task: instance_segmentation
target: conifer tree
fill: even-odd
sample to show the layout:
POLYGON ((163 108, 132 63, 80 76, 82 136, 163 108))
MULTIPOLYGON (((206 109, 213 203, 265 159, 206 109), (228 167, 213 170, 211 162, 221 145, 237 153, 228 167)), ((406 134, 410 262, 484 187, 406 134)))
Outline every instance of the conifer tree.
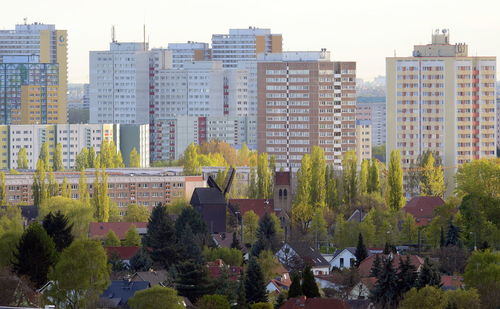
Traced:
POLYGON ((245 278, 245 289, 247 301, 251 304, 256 303, 263 302, 267 302, 268 299, 263 275, 262 271, 255 257, 251 257, 248 266, 245 278))
POLYGON ((391 259, 388 256, 382 263, 382 267, 380 272, 377 277, 377 281, 374 288, 371 292, 371 298, 373 302, 382 308, 394 309, 397 308, 398 300, 398 284, 396 271, 394 270, 391 259))
POLYGON ((431 286, 440 287, 441 285, 441 276, 439 272, 435 266, 430 262, 428 258, 426 258, 421 270, 418 276, 418 278, 416 286, 418 289, 422 288, 428 285, 431 286))
POLYGON ((54 214, 51 212, 44 217, 42 224, 43 227, 49 236, 53 241, 55 245, 56 251, 61 252, 71 244, 74 238, 72 234, 72 229, 73 225, 68 223, 68 218, 59 211, 54 214))
POLYGON ((388 191, 387 194, 387 203, 390 208, 394 210, 399 210, 404 206, 405 200, 403 190, 403 172, 401 166, 401 158, 399 150, 393 150, 390 155, 387 180, 388 191))
POLYGON ((397 275, 399 298, 400 300, 404 294, 414 287, 415 287, 418 276, 415 266, 411 263, 409 254, 404 260, 400 256, 399 265, 399 271, 397 275))
POLYGON ((176 236, 173 221, 168 215, 166 208, 162 205, 158 205, 153 208, 148 224, 148 229, 143 241, 145 247, 150 248, 151 258, 154 262, 161 265, 167 269, 177 262, 177 253, 176 236))
POLYGON ((304 294, 307 298, 311 298, 320 297, 320 295, 318 287, 315 281, 313 273, 310 266, 306 266, 303 272, 302 281, 302 290, 304 294))
POLYGON ((446 234, 445 242, 445 246, 455 246, 459 245, 460 241, 460 229, 459 227, 454 225, 451 219, 449 221, 448 230, 446 234))
POLYGON ((195 262, 191 260, 186 260, 188 261, 181 262, 177 267, 178 278, 176 280, 176 288, 181 296, 187 297, 190 301, 194 303, 200 298, 204 295, 211 294, 213 286, 209 279, 207 269, 205 266, 195 262))
POLYGON ((60 171, 64 170, 64 167, 62 157, 62 145, 59 143, 57 143, 55 149, 53 153, 53 171, 60 171))
POLYGON ((382 261, 379 254, 376 254, 375 257, 372 267, 370 271, 370 277, 378 277, 381 272, 382 268, 382 261))
POLYGON ((137 252, 130 260, 130 266, 132 270, 137 272, 140 271, 146 271, 150 270, 153 264, 153 262, 147 249, 142 248, 142 249, 137 252))
POLYGON ((236 306, 233 308, 242 309, 247 309, 248 307, 246 297, 246 291, 245 286, 246 280, 244 272, 241 272, 240 278, 239 279, 239 283, 237 297, 236 306))
POLYGON ((17 168, 20 169, 28 169, 29 165, 28 161, 26 148, 23 147, 19 149, 17 161, 17 168))
POLYGON ((270 250, 274 252, 278 249, 279 244, 274 223, 271 218, 269 214, 266 213, 259 221, 259 226, 257 232, 257 240, 253 246, 251 252, 253 256, 259 256, 260 252, 266 250, 270 250))
POLYGON ((196 263, 201 264, 203 263, 202 251, 199 244, 195 239, 195 237, 189 224, 186 224, 182 234, 180 238, 179 237, 179 242, 180 250, 184 260, 190 260, 196 263))
POLYGON ((358 241, 355 253, 356 259, 356 266, 359 266, 362 261, 368 256, 368 253, 366 247, 364 243, 362 234, 360 232, 358 235, 358 241))
POLYGON ((288 293, 288 298, 295 298, 304 295, 303 290, 302 292, 301 278, 300 273, 296 272, 294 273, 293 273, 291 278, 292 280, 288 293))

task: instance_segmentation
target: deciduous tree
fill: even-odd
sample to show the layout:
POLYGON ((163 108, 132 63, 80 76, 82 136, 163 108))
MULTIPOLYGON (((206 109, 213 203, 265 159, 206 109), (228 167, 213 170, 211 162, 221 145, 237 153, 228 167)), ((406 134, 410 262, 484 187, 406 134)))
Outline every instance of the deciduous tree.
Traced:
POLYGON ((128 304, 131 309, 142 309, 146 308, 165 309, 181 309, 185 308, 182 297, 178 296, 176 290, 171 288, 156 285, 148 289, 142 290, 135 293, 133 297, 129 299, 128 304))
POLYGON ((17 168, 20 169, 28 169, 29 165, 27 156, 27 152, 25 147, 23 147, 19 149, 18 153, 17 164, 17 168))
POLYGON ((191 143, 186 149, 183 156, 183 161, 184 165, 183 170, 184 175, 200 175, 201 173, 201 166, 198 159, 199 154, 198 153, 198 147, 193 143, 191 143))
POLYGON ((56 171, 60 171, 64 170, 64 167, 62 157, 62 145, 59 143, 57 143, 55 149, 53 153, 53 170, 56 171))
POLYGON ((115 232, 113 230, 109 230, 109 231, 106 235, 103 245, 106 247, 117 247, 121 246, 121 244, 120 240, 117 236, 115 232))
POLYGON ((448 303, 446 296, 442 290, 438 288, 431 286, 427 286, 423 288, 418 290, 415 288, 411 289, 404 297, 399 308, 402 309, 412 309, 416 308, 425 309, 445 309, 448 303))
POLYGON ((469 260, 464 272, 464 280, 467 287, 477 289, 481 298, 481 308, 493 309, 498 307, 500 303, 500 293, 493 293, 493 291, 500 291, 500 252, 497 251, 493 252, 489 249, 484 251, 474 251, 469 260))
POLYGON ((388 188, 387 197, 387 203, 390 208, 394 210, 399 210, 404 206, 405 200, 403 192, 403 172, 401 166, 401 158, 399 150, 393 150, 390 155, 389 166, 388 170, 387 183, 388 188))
POLYGON ((129 167, 135 168, 139 168, 140 166, 140 156, 135 147, 131 150, 129 157, 129 167))
POLYGON ((422 173, 420 184, 421 194, 429 196, 443 196, 445 191, 444 174, 442 167, 436 164, 436 161, 432 153, 433 152, 428 151, 424 156, 422 164, 422 173))
POLYGON ((122 243, 126 246, 140 246, 141 244, 141 238, 139 234, 135 225, 131 225, 131 226, 127 232, 125 238, 124 243, 122 243))
POLYGON ((126 222, 147 222, 149 218, 150 214, 150 213, 149 209, 145 206, 133 203, 129 204, 127 208, 127 212, 125 218, 124 218, 126 222))
POLYGON ((342 161, 343 184, 344 194, 344 202, 349 205, 353 205, 358 192, 357 164, 357 160, 355 152, 353 150, 346 152, 342 161))

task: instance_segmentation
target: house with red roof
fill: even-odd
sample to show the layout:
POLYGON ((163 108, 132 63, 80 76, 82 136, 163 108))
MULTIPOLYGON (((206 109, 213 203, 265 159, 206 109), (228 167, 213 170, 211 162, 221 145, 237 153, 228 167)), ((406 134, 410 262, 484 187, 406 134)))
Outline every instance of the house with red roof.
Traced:
POLYGON ((260 217, 263 217, 266 213, 269 214, 275 213, 274 204, 273 199, 230 199, 229 204, 236 209, 238 209, 242 216, 248 211, 252 211, 260 217))
POLYGON ((460 289, 464 287, 464 280, 462 276, 457 276, 453 275, 453 276, 446 275, 442 275, 441 278, 441 288, 444 290, 453 290, 460 289))
MULTIPOLYGON (((391 258, 394 269, 398 269, 399 267, 400 259, 405 260, 406 256, 398 254, 392 254, 387 255, 383 254, 374 254, 369 256, 363 260, 360 264, 358 268, 358 272, 361 278, 369 277, 374 261, 377 256, 382 259, 391 258)), ((416 268, 417 272, 419 272, 424 263, 424 259, 416 255, 410 255, 410 263, 416 268)))
POLYGON ((239 266, 233 266, 227 265, 224 263, 222 259, 217 259, 217 260, 209 262, 207 262, 206 266, 208 270, 209 276, 215 279, 219 278, 225 269, 227 271, 231 280, 236 281, 239 279, 240 275, 243 270, 243 268, 239 266))
POLYGON ((93 239, 104 239, 109 231, 112 230, 117 236, 121 240, 125 239, 127 231, 131 228, 132 225, 135 225, 138 233, 142 236, 147 233, 147 222, 91 222, 89 228, 89 237, 93 239))
POLYGON ((424 226, 429 225, 434 215, 434 211, 436 208, 445 204, 444 200, 440 197, 432 196, 416 196, 411 199, 403 208, 405 212, 411 214, 415 218, 416 226, 424 226))
POLYGON ((105 247, 105 249, 109 259, 114 258, 118 258, 124 262, 124 263, 129 264, 130 259, 142 248, 139 246, 124 246, 122 247, 105 247))

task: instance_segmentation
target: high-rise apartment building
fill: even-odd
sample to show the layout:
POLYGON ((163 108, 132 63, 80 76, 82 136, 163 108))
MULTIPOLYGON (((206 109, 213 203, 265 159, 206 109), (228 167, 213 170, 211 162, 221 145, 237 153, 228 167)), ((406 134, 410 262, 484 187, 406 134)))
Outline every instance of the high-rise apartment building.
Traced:
POLYGON ((449 190, 453 188, 452 176, 457 166, 476 159, 495 157, 495 101, 496 57, 476 56, 468 56, 468 48, 466 44, 450 44, 448 30, 436 31, 432 36, 432 44, 416 45, 412 57, 390 57, 386 59, 387 93, 387 155, 396 148, 401 151, 403 167, 407 167, 417 161, 418 156, 428 150, 434 151, 442 157, 449 190))
POLYGON ((211 50, 208 43, 205 43, 188 41, 187 43, 169 43, 167 50, 171 53, 172 61, 172 68, 182 68, 184 63, 188 62, 197 61, 206 61, 211 59, 211 50))
POLYGON ((14 30, 0 30, 0 124, 50 124, 67 122, 67 30, 56 30, 54 25, 35 23, 16 25, 14 30))
POLYGON ((373 98, 366 97, 361 101, 358 96, 358 100, 356 104, 356 120, 367 120, 371 122, 372 146, 378 146, 386 144, 386 103, 384 98, 380 98, 376 97, 372 99, 373 98))
POLYGON ((256 60, 258 53, 278 53, 282 52, 282 34, 272 34, 270 29, 265 29, 250 27, 247 29, 230 29, 228 34, 216 34, 212 35, 212 60, 222 61, 224 68, 235 68, 238 66, 238 62, 256 60))
POLYGON ((331 62, 329 52, 323 50, 319 52, 291 52, 272 54, 260 54, 258 61, 258 124, 257 128, 258 144, 258 150, 276 156, 277 165, 281 167, 299 167, 303 155, 311 151, 312 146, 318 145, 324 149, 327 162, 340 166, 342 159, 342 154, 350 150, 355 150, 356 134, 355 112, 356 106, 356 62, 331 62))
POLYGON ((357 163, 359 167, 363 160, 367 160, 371 159, 372 155, 372 122, 369 120, 356 120, 356 151, 357 163))
POLYGON ((89 87, 90 103, 90 123, 149 124, 149 58, 148 45, 144 43, 129 43, 111 42, 109 51, 90 51, 90 83, 89 87))

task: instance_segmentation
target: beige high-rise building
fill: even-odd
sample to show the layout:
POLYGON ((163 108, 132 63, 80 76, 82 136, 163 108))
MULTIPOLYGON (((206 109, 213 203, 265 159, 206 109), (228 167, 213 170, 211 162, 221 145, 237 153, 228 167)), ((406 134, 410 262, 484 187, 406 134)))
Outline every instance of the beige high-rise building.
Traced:
POLYGON ((387 97, 387 156, 394 148, 401 151, 403 168, 417 161, 418 156, 428 150, 438 153, 442 157, 449 193, 453 188, 453 175, 457 167, 472 160, 495 156, 495 99, 496 57, 478 56, 468 56, 468 46, 464 44, 450 44, 448 30, 444 30, 433 33, 431 44, 414 46, 413 57, 390 57, 386 59, 387 97))

